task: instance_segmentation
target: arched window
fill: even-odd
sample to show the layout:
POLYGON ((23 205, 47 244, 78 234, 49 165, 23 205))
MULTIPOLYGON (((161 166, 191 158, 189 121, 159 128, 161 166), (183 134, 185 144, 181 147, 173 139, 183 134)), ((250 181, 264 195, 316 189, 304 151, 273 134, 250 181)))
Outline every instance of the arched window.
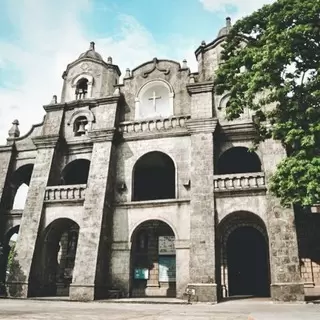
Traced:
POLYGON ((136 119, 141 119, 159 117, 168 117, 173 115, 173 100, 174 94, 172 86, 168 82, 159 79, 151 81, 145 84, 139 91, 135 101, 135 115, 136 119))
POLYGON ((217 174, 225 174, 246 173, 261 172, 261 164, 260 160, 258 156, 255 152, 251 152, 245 147, 233 147, 223 153, 220 157, 218 161, 217 168, 217 174))
POLYGON ((76 100, 83 99, 85 99, 88 92, 88 79, 84 78, 82 78, 77 82, 76 86, 75 97, 76 95, 76 100))
POLYGON ((74 122, 74 128, 73 128, 75 136, 81 136, 86 135, 88 131, 88 127, 89 123, 87 118, 85 116, 81 116, 77 118, 76 118, 74 122))
POLYGON ((175 166, 171 158, 167 155, 161 152, 150 152, 140 158, 135 165, 133 172, 133 201, 153 200, 160 199, 171 199, 175 198, 175 166))
POLYGON ((62 182, 64 185, 85 184, 87 183, 89 171, 90 163, 90 161, 85 159, 78 159, 73 161, 66 165, 62 172, 62 182))

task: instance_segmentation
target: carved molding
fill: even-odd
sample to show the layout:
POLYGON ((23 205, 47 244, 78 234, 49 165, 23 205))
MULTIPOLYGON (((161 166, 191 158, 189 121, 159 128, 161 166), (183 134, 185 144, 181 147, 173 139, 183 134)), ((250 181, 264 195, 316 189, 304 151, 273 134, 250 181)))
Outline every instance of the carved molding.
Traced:
POLYGON ((253 139, 257 134, 256 130, 254 126, 253 122, 245 122, 247 123, 229 124, 221 125, 221 131, 225 136, 228 140, 233 141, 247 139, 253 139))
POLYGON ((112 129, 108 129, 94 130, 88 133, 89 138, 95 143, 96 142, 98 142, 113 141, 114 136, 116 129, 114 128, 110 128, 112 129))
POLYGON ((210 119, 191 119, 186 122, 186 125, 188 130, 191 134, 205 132, 209 132, 213 133, 215 131, 217 124, 217 119, 213 118, 208 118, 210 119))
POLYGON ((208 81, 206 82, 190 83, 186 85, 188 93, 192 95, 193 94, 208 92, 213 92, 214 84, 214 82, 212 81, 208 81))
POLYGON ((59 135, 49 135, 45 136, 41 136, 33 138, 32 139, 33 142, 37 149, 52 148, 56 146, 59 139, 59 135))
POLYGON ((165 74, 166 75, 170 73, 170 68, 166 69, 163 69, 159 68, 158 63, 159 65, 159 60, 156 58, 153 59, 153 64, 152 68, 147 71, 143 73, 142 77, 145 78, 147 78, 149 74, 150 74, 154 71, 157 70, 165 74))

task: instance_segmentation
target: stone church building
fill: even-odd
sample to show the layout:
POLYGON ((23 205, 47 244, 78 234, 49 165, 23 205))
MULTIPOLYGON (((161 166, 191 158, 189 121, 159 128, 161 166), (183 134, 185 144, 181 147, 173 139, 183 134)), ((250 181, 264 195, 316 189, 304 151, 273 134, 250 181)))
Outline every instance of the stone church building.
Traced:
POLYGON ((221 29, 217 37, 209 43, 202 42, 195 52, 199 71, 191 73, 185 60, 181 64, 175 61, 155 58, 131 70, 127 68, 120 84, 121 71, 109 56, 106 61, 96 50, 93 41, 89 49, 68 65, 64 72, 61 99, 54 97, 51 103, 43 106, 46 113, 42 123, 34 125, 27 134, 20 136, 17 119, 14 121, 5 146, 0 146, 0 240, 2 244, 1 281, 5 282, 8 294, 17 297, 68 296, 73 300, 91 300, 115 296, 128 297, 185 297, 188 291, 196 300, 216 302, 228 296, 270 296, 273 300, 284 301, 305 300, 305 295, 320 294, 319 215, 311 212, 295 213, 292 208, 282 208, 268 190, 269 177, 286 154, 281 144, 272 140, 264 141, 255 152, 248 152, 255 134, 250 112, 246 109, 240 119, 228 121, 224 118, 228 95, 219 96, 214 93, 214 76, 220 62, 221 47, 230 26, 227 18, 227 26, 221 29), (26 194, 25 203, 16 204, 22 188, 26 194), (19 235, 14 250, 10 250, 14 233, 19 235), (9 253, 13 255, 10 270, 6 272, 9 253))

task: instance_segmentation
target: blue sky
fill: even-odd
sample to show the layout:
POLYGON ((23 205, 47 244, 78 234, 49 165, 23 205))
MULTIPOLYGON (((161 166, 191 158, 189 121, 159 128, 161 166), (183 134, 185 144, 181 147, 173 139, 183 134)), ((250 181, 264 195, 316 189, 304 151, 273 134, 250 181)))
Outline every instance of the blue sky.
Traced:
POLYGON ((203 39, 208 43, 215 38, 219 29, 225 24, 225 17, 230 16, 235 20, 254 11, 273 0, 78 0, 0 0, 1 13, 0 26, 0 144, 4 143, 12 121, 16 118, 20 121, 21 134, 27 133, 32 124, 41 122, 44 113, 42 105, 49 103, 53 94, 60 96, 62 85, 61 75, 67 64, 76 59, 80 53, 87 49, 91 40, 96 41, 96 49, 105 59, 111 55, 114 63, 118 64, 123 74, 128 66, 131 70, 138 65, 155 57, 172 59, 181 62, 185 57, 192 71, 197 71, 194 51, 203 39))

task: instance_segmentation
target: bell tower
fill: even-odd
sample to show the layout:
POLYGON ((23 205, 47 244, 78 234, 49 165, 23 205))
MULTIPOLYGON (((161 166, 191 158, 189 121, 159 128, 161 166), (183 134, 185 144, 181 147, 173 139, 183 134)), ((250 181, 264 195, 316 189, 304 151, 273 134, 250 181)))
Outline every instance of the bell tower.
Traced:
POLYGON ((106 63, 100 54, 95 49, 95 42, 90 42, 89 49, 80 55, 78 59, 68 65, 62 76, 64 81, 61 98, 61 103, 77 100, 96 99, 112 95, 114 91, 114 85, 118 84, 119 78, 121 74, 119 67, 111 62, 113 58, 109 57, 106 63))

